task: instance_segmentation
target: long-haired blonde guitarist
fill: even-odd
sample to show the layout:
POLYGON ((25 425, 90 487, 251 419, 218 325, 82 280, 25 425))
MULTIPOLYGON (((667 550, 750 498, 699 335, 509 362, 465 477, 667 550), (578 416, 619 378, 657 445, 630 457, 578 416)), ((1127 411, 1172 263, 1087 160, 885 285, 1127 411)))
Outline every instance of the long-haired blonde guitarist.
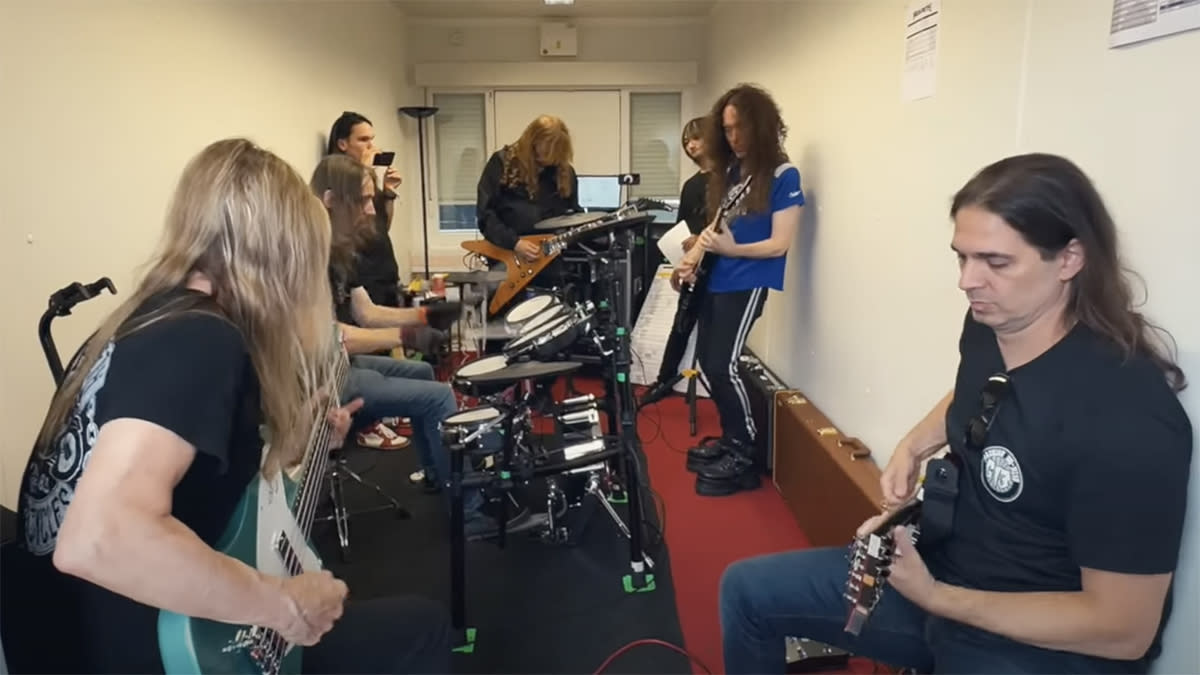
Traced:
POLYGON ((749 188, 736 209, 730 212, 727 226, 706 228, 673 276, 673 285, 695 281, 701 256, 713 258, 701 306, 697 354, 721 419, 722 435, 719 443, 689 449, 688 468, 698 472, 696 490, 701 495, 718 496, 759 487, 762 467, 753 455, 752 447, 757 434, 745 386, 738 375, 737 363, 747 336, 762 311, 769 289, 783 291, 786 256, 799 225, 804 199, 798 170, 789 162, 783 144, 787 132, 777 105, 765 90, 743 84, 725 93, 715 104, 706 122, 705 148, 712 165, 707 193, 708 213, 716 213, 748 182, 749 188))
MULTIPOLYGON (((584 211, 579 202, 578 178, 572 165, 573 145, 569 129, 562 119, 549 115, 541 115, 530 122, 517 140, 493 153, 487 162, 478 181, 476 212, 477 224, 485 240, 499 248, 512 251, 516 265, 533 263, 543 256, 535 241, 522 238, 527 235, 542 234, 535 230, 536 223, 550 218, 584 211)), ((564 273, 561 263, 552 262, 535 273, 533 285, 540 287, 553 285, 564 273)), ((493 314, 501 308, 492 308, 493 314)))
POLYGON ((262 491, 255 498, 298 508, 275 521, 245 507, 252 486, 280 485, 280 471, 341 442, 357 404, 331 409, 323 404, 335 383, 332 303, 327 273, 331 236, 326 209, 297 172, 276 156, 244 140, 224 140, 208 146, 186 166, 167 215, 160 246, 133 293, 105 319, 75 359, 52 402, 24 474, 19 499, 19 553, 5 561, 6 583, 19 574, 21 594, 4 593, 4 642, 12 672, 146 673, 202 669, 212 672, 447 672, 449 621, 440 609, 421 602, 389 599, 346 604, 347 586, 323 570, 297 572, 289 554, 313 562, 304 537, 284 541, 273 534, 298 532, 285 521, 308 521, 312 500, 262 491), (175 640, 160 616, 187 617, 230 629, 228 644, 175 640), (231 542, 246 540, 247 527, 261 535, 243 552, 233 552, 231 542), (199 667, 166 664, 180 653, 180 646, 199 667))

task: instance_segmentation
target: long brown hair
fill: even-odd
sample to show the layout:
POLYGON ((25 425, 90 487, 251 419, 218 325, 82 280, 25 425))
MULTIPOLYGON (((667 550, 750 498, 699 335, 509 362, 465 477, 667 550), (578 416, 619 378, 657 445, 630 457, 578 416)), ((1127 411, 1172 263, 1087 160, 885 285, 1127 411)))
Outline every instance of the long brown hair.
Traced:
POLYGON ((244 139, 227 139, 209 145, 187 164, 177 185, 158 247, 136 289, 107 317, 86 344, 51 403, 37 440, 41 448, 53 443, 77 399, 85 378, 107 345, 112 340, 190 309, 178 303, 165 306, 131 323, 129 319, 148 300, 164 292, 185 286, 192 273, 202 273, 212 282, 211 304, 242 333, 261 386, 261 406, 270 443, 264 469, 268 472, 293 465, 301 456, 316 421, 318 394, 329 384, 333 338, 330 289, 326 278, 331 228, 325 210, 297 172, 280 158, 244 139))
POLYGON ((1039 152, 1005 158, 984 168, 967 182, 954 197, 950 211, 951 219, 963 207, 974 206, 997 215, 1012 227, 1048 261, 1076 239, 1084 250, 1084 266, 1071 282, 1067 319, 1075 319, 1112 341, 1126 358, 1136 354, 1148 357, 1162 370, 1173 389, 1178 392, 1186 387, 1186 378, 1174 359, 1174 344, 1169 333, 1153 324, 1135 308, 1130 277, 1137 275, 1121 260, 1116 226, 1102 198, 1089 178, 1073 162, 1059 156, 1039 152))
POLYGON ((787 131, 778 106, 770 94, 760 87, 749 84, 740 84, 719 97, 705 121, 704 130, 705 152, 711 163, 707 197, 707 212, 715 215, 729 188, 728 172, 731 165, 738 161, 726 137, 723 124, 725 107, 732 106, 737 112, 741 134, 748 138, 746 155, 740 162, 740 179, 753 174, 753 182, 746 200, 747 212, 760 213, 768 210, 770 193, 776 167, 790 160, 784 148, 787 131))
POLYGON ((374 184, 374 174, 368 167, 344 154, 332 154, 325 157, 319 162, 310 179, 310 188, 320 200, 327 190, 331 192, 332 202, 328 209, 332 230, 331 263, 341 271, 346 272, 354 262, 355 254, 372 238, 374 221, 364 216, 363 186, 367 182, 374 184))
POLYGON ((538 191, 541 168, 538 164, 535 150, 540 147, 545 151, 547 156, 543 158, 545 166, 556 166, 556 181, 558 195, 569 198, 572 189, 571 166, 573 159, 573 145, 568 128, 560 118, 549 115, 541 115, 530 123, 516 142, 505 147, 502 157, 503 163, 502 184, 511 187, 524 187, 531 198, 535 198, 538 191))

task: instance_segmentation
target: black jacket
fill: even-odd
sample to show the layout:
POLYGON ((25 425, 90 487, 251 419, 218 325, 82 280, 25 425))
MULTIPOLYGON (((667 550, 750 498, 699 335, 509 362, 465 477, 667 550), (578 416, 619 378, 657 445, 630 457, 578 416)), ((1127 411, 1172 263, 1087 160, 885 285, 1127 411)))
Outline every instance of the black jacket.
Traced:
POLYGON ((539 187, 536 199, 531 199, 526 189, 521 186, 505 186, 501 184, 503 173, 502 149, 492 154, 486 165, 478 183, 477 194, 477 217, 478 227, 486 240, 502 248, 512 250, 521 236, 538 233, 533 227, 540 221, 569 213, 583 211, 578 199, 578 180, 575 171, 571 169, 571 193, 569 197, 563 197, 557 193, 556 167, 547 167, 539 174, 539 187))
POLYGON ((677 223, 686 220, 689 231, 693 234, 699 234, 708 223, 706 215, 706 199, 708 174, 698 171, 683 184, 681 192, 677 223))

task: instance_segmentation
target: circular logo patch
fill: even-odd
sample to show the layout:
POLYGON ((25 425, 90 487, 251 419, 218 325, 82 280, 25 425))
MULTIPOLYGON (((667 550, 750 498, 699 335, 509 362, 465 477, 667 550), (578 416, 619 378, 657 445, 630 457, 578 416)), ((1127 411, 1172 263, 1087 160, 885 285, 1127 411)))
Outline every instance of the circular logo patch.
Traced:
POLYGON ((981 478, 984 485, 990 495, 999 501, 1007 503, 1015 501, 1021 493, 1023 488, 1023 478, 1020 466, 1012 452, 1007 448, 1000 446, 989 446, 982 451, 981 478))

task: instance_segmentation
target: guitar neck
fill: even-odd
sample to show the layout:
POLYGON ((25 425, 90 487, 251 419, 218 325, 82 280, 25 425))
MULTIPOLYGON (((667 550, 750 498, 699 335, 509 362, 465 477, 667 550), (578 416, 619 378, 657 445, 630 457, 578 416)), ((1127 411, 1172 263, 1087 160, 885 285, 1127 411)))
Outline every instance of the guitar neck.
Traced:
MULTIPOLYGON (((316 421, 313 428, 303 462, 294 507, 297 522, 304 536, 309 536, 314 522, 317 503, 322 483, 325 478, 330 460, 330 450, 334 429, 327 415, 316 421)), ((344 388, 348 374, 348 363, 344 352, 339 345, 338 354, 332 379, 335 389, 329 406, 326 412, 331 412, 340 406, 340 393, 344 388)))

